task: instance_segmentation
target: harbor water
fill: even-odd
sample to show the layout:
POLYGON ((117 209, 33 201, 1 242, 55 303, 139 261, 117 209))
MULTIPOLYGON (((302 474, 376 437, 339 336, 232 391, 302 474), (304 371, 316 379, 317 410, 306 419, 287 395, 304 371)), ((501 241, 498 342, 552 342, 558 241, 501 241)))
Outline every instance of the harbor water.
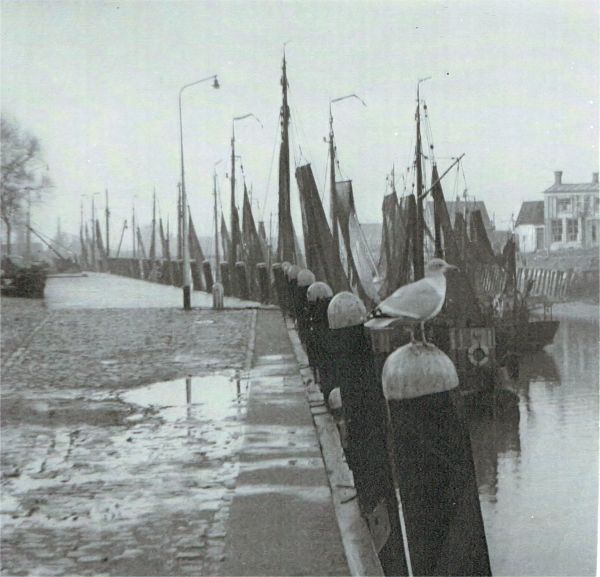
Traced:
POLYGON ((598 311, 590 305, 569 304, 556 307, 561 323, 553 344, 542 351, 522 356, 519 379, 511 386, 518 399, 495 407, 495 412, 474 417, 470 426, 483 516, 494 575, 579 575, 596 575, 598 494, 598 415, 599 411, 598 382, 598 311), (561 315, 561 307, 568 312, 561 315))

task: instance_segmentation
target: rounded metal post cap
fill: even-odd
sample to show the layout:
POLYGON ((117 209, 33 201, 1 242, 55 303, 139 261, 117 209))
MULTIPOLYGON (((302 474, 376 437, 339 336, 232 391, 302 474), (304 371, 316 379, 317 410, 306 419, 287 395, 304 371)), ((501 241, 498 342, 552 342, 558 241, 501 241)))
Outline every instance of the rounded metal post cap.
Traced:
POLYGON ((338 411, 342 409, 342 401, 340 389, 341 388, 337 387, 332 389, 328 397, 328 405, 331 411, 338 411))
POLYGON ((256 266, 257 269, 266 269, 266 263, 262 262, 258 262, 256 266))
POLYGON ((321 281, 317 281, 312 283, 309 287, 307 291, 307 298, 309 302, 314 302, 322 299, 331 298, 333 294, 332 290, 327 283, 321 281))
POLYGON ((447 355, 436 347, 430 344, 426 346, 419 343, 417 344, 408 344, 398 349, 389 355, 384 365, 382 373, 382 382, 384 395, 388 401, 410 399, 451 390, 457 387, 459 383, 458 375, 455 366, 447 355))
POLYGON ((287 270, 292 266, 290 262, 286 261, 285 261, 281 263, 281 267, 285 274, 286 272, 287 274, 287 270))
POLYGON ((246 265, 244 261, 238 261, 235 263, 235 267, 240 268, 245 268, 246 265))
POLYGON ((202 264, 204 264, 202 265, 209 264, 210 266, 210 261, 207 259, 205 259, 202 264))
POLYGON ((298 273, 297 281, 299 287, 308 287, 314 283, 316 279, 314 274, 308 269, 301 269, 298 273))
POLYGON ((327 314, 330 329, 339 329, 363 324, 367 318, 367 312, 364 305, 357 296, 349 292, 340 292, 334 296, 328 306, 327 314))
POLYGON ((286 272, 288 280, 296 280, 300 271, 300 268, 296 265, 291 265, 287 270, 286 272))
POLYGON ((274 271, 282 268, 282 264, 277 262, 271 265, 271 269, 274 271))

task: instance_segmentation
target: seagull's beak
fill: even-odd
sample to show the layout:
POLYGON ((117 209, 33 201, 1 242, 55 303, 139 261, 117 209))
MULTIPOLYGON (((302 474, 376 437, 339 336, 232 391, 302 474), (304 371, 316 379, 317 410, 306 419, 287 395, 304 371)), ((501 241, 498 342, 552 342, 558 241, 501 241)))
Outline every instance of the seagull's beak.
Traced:
POLYGON ((445 270, 447 271, 449 270, 460 271, 460 270, 457 266, 448 264, 447 266, 446 264, 445 270))

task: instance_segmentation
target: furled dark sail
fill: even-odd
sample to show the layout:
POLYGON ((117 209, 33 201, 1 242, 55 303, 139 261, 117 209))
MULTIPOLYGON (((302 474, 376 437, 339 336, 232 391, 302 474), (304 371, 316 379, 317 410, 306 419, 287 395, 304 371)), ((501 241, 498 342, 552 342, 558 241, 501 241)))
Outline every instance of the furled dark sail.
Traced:
POLYGON ((244 192, 242 222, 242 240, 249 283, 251 296, 255 298, 259 297, 258 285, 256 273, 256 265, 263 260, 263 254, 260 239, 256 227, 246 186, 244 183, 244 192))
MULTIPOLYGON (((408 236, 408 209, 409 201, 408 197, 404 198, 399 202, 395 191, 384 197, 382 208, 383 219, 382 236, 379 264, 379 272, 382 282, 379 293, 382 298, 386 297, 408 281, 409 275, 405 269, 410 267, 407 257, 410 253, 410 236, 408 236)), ((414 204, 414 196, 409 197, 414 204)))
POLYGON ((88 253, 85 239, 84 238, 83 225, 80 225, 80 242, 81 248, 80 265, 83 270, 89 266, 88 259, 88 253))
POLYGON ((102 236, 101 228, 100 223, 97 218, 95 222, 96 234, 96 247, 99 253, 101 259, 105 259, 105 251, 102 236))
POLYGON ((136 230, 136 233, 137 241, 140 253, 139 257, 143 259, 146 259, 147 257, 142 237, 140 227, 138 226, 136 230))
POLYGON ((502 256, 495 255, 485 227, 480 209, 470 213, 469 226, 470 233, 469 254, 469 269, 478 295, 489 297, 494 297, 499 294, 511 290, 515 286, 516 266, 514 262, 514 253, 511 258, 511 246, 509 242, 505 247, 502 256))
POLYGON ((482 263, 489 264, 496 264, 497 260, 485 228, 481 212, 480 210, 475 210, 470 213, 470 240, 476 251, 478 260, 482 263))
POLYGON ((506 272, 504 291, 506 293, 516 291, 517 287, 516 255, 516 244, 513 238, 511 236, 507 241, 503 249, 502 253, 503 267, 506 272))
POLYGON ((88 256, 89 260, 88 263, 91 269, 95 269, 95 257, 96 249, 92 239, 89 231, 88 224, 86 221, 85 226, 85 240, 88 251, 88 256))
POLYGON ((156 194, 154 190, 153 201, 153 210, 152 225, 150 245, 149 257, 152 261, 156 260, 156 194))
POLYGON ((106 270, 107 265, 106 260, 106 254, 102 237, 101 227, 100 223, 97 218, 95 222, 96 238, 96 248, 98 252, 98 256, 97 263, 100 266, 101 270, 106 270))
POLYGON ((346 250, 347 264, 346 274, 352 289, 368 308, 373 308, 380 300, 374 280, 377 271, 371 257, 356 214, 352 185, 352 181, 336 181, 335 188, 336 199, 335 207, 342 238, 346 250))
POLYGON ((159 234, 161 243, 162 251, 162 255, 163 261, 166 261, 166 271, 165 268, 165 264, 163 264, 163 278, 165 278, 167 284, 173 284, 173 280, 174 278, 170 252, 169 241, 168 236, 166 236, 164 231, 163 226, 162 218, 159 218, 159 234))
POLYGON ((464 239, 464 219, 461 214, 457 212, 458 232, 453 229, 444 196, 442 187, 438 177, 437 169, 434 164, 432 179, 433 184, 432 193, 434 208, 434 217, 439 224, 439 238, 436 224, 436 251, 438 237, 443 257, 447 262, 460 268, 459 272, 450 274, 447 279, 447 294, 445 310, 456 326, 480 325, 483 320, 472 281, 465 270, 465 264, 458 242, 463 246, 467 246, 468 238, 464 239))
POLYGON ((231 226, 232 224, 230 247, 228 254, 230 258, 230 265, 240 260, 243 260, 242 248, 242 238, 238 212, 237 207, 233 206, 232 205, 231 226))
POLYGON ((334 250, 333 239, 318 192, 310 164, 296 168, 296 179, 299 187, 306 260, 308 267, 315 275, 317 279, 327 282, 332 288, 334 293, 348 290, 349 286, 342 267, 338 253, 334 250))
POLYGON ((223 260, 225 262, 229 262, 229 251, 231 244, 231 240, 223 214, 221 216, 221 237, 223 260))
POLYGON ((264 222, 260 220, 258 229, 258 233, 260 241, 263 262, 267 263, 271 261, 270 248, 269 241, 266 232, 264 222))
POLYGON ((190 258, 195 261, 197 269, 200 273, 196 275, 196 279, 200 282, 200 286, 194 288, 197 290, 205 290, 204 281, 202 272, 202 265, 205 259, 203 251, 194 225, 191 214, 188 207, 189 222, 188 220, 188 240, 189 244, 190 258))
POLYGON ((279 187, 278 210, 278 235, 277 258, 280 262, 286 261, 296 264, 297 260, 294 238, 295 234, 291 215, 290 194, 290 168, 289 137, 288 133, 290 114, 287 98, 288 84, 286 70, 286 61, 284 56, 281 82, 283 94, 283 101, 280 114, 281 122, 281 141, 279 157, 279 187))
MULTIPOLYGON (((442 240, 441 219, 439 212, 435 210, 435 203, 434 206, 434 256, 437 258, 443 258, 442 240)), ((432 170, 432 182, 434 188, 441 188, 437 167, 437 164, 434 164, 432 170)))
POLYGON ((461 260, 465 268, 468 268, 468 262, 471 251, 470 248, 470 240, 468 236, 466 220, 462 213, 458 212, 455 214, 454 229, 458 248, 461 260))

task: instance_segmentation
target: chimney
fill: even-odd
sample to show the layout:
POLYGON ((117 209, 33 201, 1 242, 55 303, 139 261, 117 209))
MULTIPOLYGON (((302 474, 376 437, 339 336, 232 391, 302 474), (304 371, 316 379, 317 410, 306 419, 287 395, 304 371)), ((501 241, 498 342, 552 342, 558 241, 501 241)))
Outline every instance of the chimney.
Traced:
POLYGON ((554 173, 555 179, 554 185, 558 185, 562 184, 562 171, 555 171, 554 173))
POLYGON ((593 172, 592 175, 592 184, 598 184, 599 182, 599 173, 597 172, 593 172))

